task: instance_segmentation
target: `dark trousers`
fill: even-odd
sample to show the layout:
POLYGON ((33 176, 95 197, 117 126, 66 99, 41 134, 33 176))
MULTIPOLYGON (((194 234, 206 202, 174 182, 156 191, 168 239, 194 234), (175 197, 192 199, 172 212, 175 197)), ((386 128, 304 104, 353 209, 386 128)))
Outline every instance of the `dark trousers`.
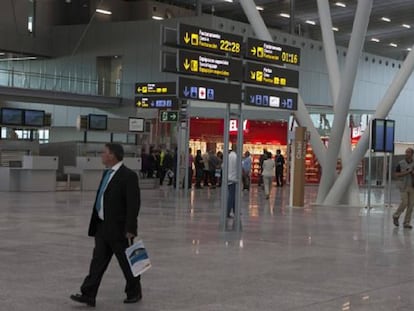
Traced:
POLYGON ((235 203, 236 187, 236 183, 232 183, 228 185, 228 191, 227 210, 227 217, 229 217, 232 211, 234 215, 235 213, 235 203))
POLYGON ((283 186, 283 166, 277 166, 276 169, 276 182, 278 186, 283 186))
POLYGON ((128 241, 126 238, 122 240, 106 240, 102 235, 102 225, 98 225, 97 232, 95 238, 95 246, 90 266, 89 273, 81 286, 81 293, 86 296, 93 298, 96 297, 101 280, 111 260, 113 254, 115 254, 122 271, 126 280, 125 294, 129 297, 141 296, 141 291, 140 276, 134 277, 129 266, 125 253, 125 250, 128 246, 128 241))

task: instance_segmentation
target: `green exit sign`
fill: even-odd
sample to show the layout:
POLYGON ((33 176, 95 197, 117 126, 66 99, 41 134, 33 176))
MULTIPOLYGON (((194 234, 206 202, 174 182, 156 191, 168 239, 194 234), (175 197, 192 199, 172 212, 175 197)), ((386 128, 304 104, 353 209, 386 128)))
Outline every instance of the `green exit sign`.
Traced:
POLYGON ((160 114, 160 121, 163 122, 177 122, 179 117, 179 111, 161 111, 160 114))

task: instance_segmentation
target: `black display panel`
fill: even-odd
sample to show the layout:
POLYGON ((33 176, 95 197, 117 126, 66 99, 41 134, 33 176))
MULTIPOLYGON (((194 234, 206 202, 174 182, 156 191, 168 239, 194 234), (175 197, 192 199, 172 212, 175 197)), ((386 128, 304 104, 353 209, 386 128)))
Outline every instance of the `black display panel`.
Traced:
POLYGON ((280 91, 269 89, 245 86, 245 99, 244 103, 247 105, 259 107, 268 108, 287 110, 293 111, 297 110, 298 93, 280 91))
POLYGON ((393 120, 385 120, 385 152, 394 153, 394 147, 395 129, 395 121, 393 120))
POLYGON ((8 108, 2 108, 1 111, 1 124, 8 125, 23 125, 24 118, 24 112, 22 109, 8 108))
POLYGON ((148 97, 139 96, 135 97, 135 104, 137 108, 176 108, 178 105, 178 99, 174 96, 150 96, 148 97))
POLYGON ((223 54, 224 53, 229 53, 235 56, 242 56, 243 38, 242 36, 217 31, 184 24, 180 24, 178 34, 178 45, 189 48, 194 49, 202 50, 210 52, 223 54))
POLYGON ((299 88, 299 72, 294 70, 267 65, 249 62, 247 62, 245 68, 244 81, 250 83, 279 87, 286 87, 299 88))
POLYGON ((227 78, 233 80, 242 80, 242 60, 227 58, 199 52, 194 52, 179 50, 178 55, 178 64, 177 68, 180 73, 184 73, 212 78, 217 78, 222 79, 227 78))
POLYGON ((217 102, 232 103, 238 104, 241 103, 241 86, 239 85, 204 80, 183 78, 184 77, 178 77, 178 94, 179 98, 184 99, 207 101, 217 102))
POLYGON ((24 125, 26 126, 43 127, 44 125, 45 117, 45 113, 44 111, 36 110, 24 110, 24 125))
POLYGON ((248 37, 246 47, 246 58, 247 58, 263 62, 267 62, 277 64, 285 64, 300 65, 300 50, 301 49, 289 46, 266 41, 259 40, 248 37))
POLYGON ((371 149, 375 152, 384 152, 385 150, 385 120, 383 119, 375 119, 373 120, 372 121, 372 140, 371 149))
POLYGON ((89 114, 88 117, 88 129, 91 130, 107 130, 107 115, 91 114, 89 114))
POLYGON ((136 83, 135 86, 135 94, 140 95, 146 96, 153 95, 175 95, 176 93, 176 82, 146 82, 142 83, 136 83))

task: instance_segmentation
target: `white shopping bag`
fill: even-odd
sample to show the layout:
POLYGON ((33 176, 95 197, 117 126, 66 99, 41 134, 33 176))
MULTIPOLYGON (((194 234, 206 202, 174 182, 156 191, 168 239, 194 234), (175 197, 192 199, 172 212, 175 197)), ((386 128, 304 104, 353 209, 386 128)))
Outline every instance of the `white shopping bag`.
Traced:
POLYGON ((144 245, 142 239, 138 240, 126 249, 125 252, 128 261, 133 275, 136 276, 140 275, 146 271, 151 267, 151 263, 147 252, 144 245))

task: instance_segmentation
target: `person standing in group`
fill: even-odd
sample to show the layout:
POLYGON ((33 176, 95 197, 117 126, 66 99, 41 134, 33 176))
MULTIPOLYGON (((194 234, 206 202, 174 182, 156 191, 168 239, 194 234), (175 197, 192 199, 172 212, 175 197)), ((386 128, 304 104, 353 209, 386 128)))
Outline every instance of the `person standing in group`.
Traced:
POLYGON ((259 174, 260 172, 259 176, 258 185, 259 187, 262 186, 263 182, 263 174, 262 176, 263 170, 263 164, 264 158, 267 153, 267 149, 263 149, 263 153, 260 155, 259 160, 260 169, 259 174))
POLYGON ((163 162, 164 164, 165 174, 164 172, 164 177, 167 176, 169 181, 168 184, 168 185, 172 185, 173 181, 174 173, 173 171, 174 167, 174 161, 172 152, 170 150, 166 150, 166 151, 163 162))
POLYGON ((201 183, 202 178, 203 176, 203 172, 204 166, 201 150, 197 150, 194 162, 194 164, 196 172, 196 181, 195 188, 200 189, 202 188, 201 183))
POLYGON ((273 159, 272 161, 272 156, 271 152, 267 152, 264 156, 264 159, 262 168, 263 168, 262 172, 264 187, 266 199, 269 199, 272 182, 274 174, 275 166, 273 159))
POLYGON ((397 210, 393 215, 393 222, 395 226, 399 227, 399 218, 402 213, 406 210, 404 220, 403 227, 407 229, 412 229, 411 221, 411 217, 414 203, 414 180, 413 176, 414 172, 414 167, 413 154, 414 150, 411 148, 407 148, 405 152, 405 159, 401 160, 398 164, 396 168, 395 175, 398 179, 398 185, 400 192, 401 198, 401 202, 397 210))
POLYGON ((242 161, 242 174, 243 190, 249 190, 250 188, 250 177, 252 162, 249 151, 246 151, 244 155, 244 157, 242 161))
POLYGON ((103 276, 114 253, 118 261, 126 280, 126 298, 123 303, 137 303, 142 297, 140 277, 135 277, 132 273, 125 253, 125 249, 137 234, 137 219, 140 208, 140 192, 137 174, 123 164, 124 150, 120 144, 112 143, 106 143, 101 155, 102 161, 106 168, 99 186, 92 211, 88 234, 96 239, 89 271, 80 288, 80 293, 69 296, 73 301, 95 307, 97 292, 103 276))
POLYGON ((227 218, 232 218, 235 214, 235 209, 236 189, 236 185, 238 181, 237 178, 237 168, 238 164, 237 161, 236 146, 237 145, 233 144, 232 149, 229 153, 228 158, 228 189, 227 212, 227 218))
POLYGON ((275 161, 275 167, 276 185, 278 187, 282 187, 283 185, 283 173, 285 161, 280 149, 279 148, 276 152, 275 161))
POLYGON ((210 181, 211 189, 215 189, 217 184, 217 180, 216 171, 218 169, 220 169, 220 161, 216 154, 215 155, 214 151, 210 150, 209 153, 209 165, 209 169, 210 181))
POLYGON ((204 164, 203 173, 203 185, 204 187, 208 187, 209 185, 210 176, 209 165, 209 153, 207 149, 206 151, 203 155, 202 153, 203 166, 204 164))

